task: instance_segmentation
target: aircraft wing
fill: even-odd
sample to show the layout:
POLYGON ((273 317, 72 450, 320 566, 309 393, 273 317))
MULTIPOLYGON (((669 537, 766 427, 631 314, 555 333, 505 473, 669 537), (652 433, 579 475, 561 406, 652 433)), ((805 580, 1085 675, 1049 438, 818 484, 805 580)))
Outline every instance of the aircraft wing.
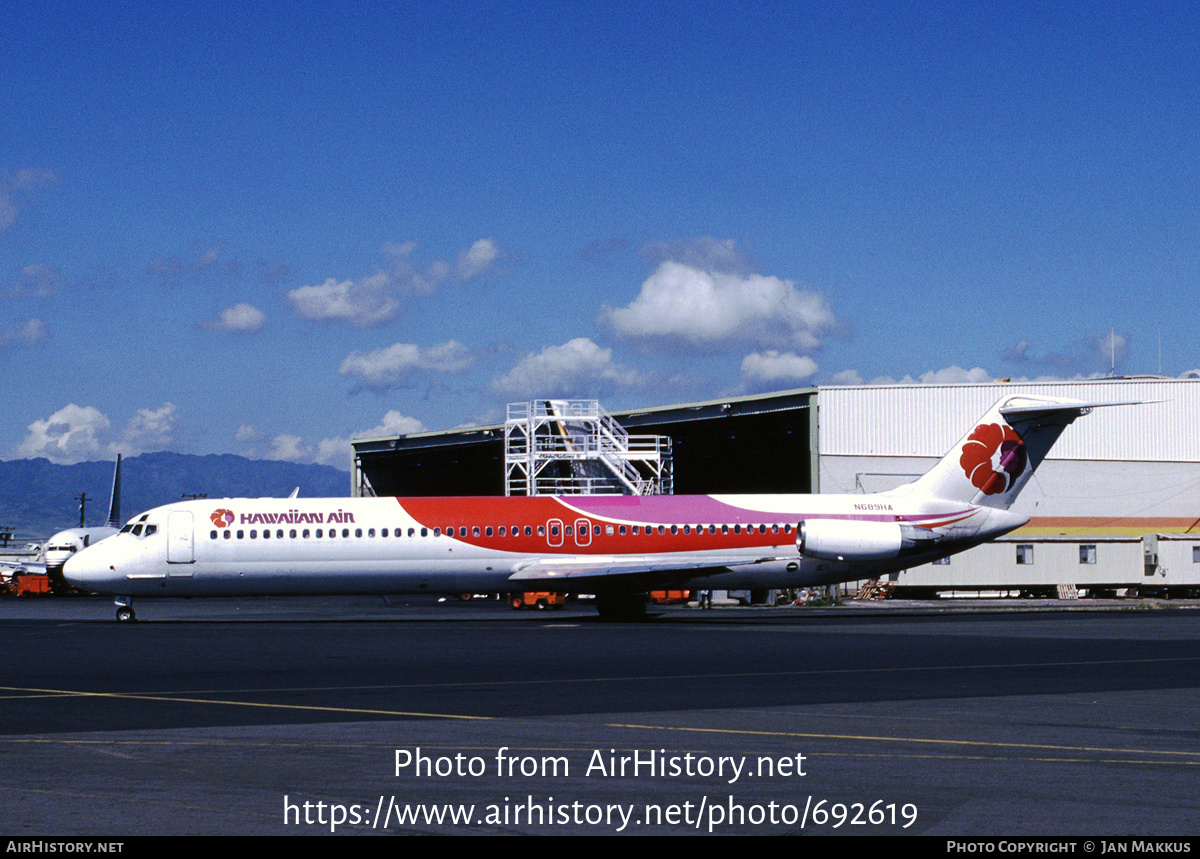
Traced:
POLYGON ((46 568, 44 564, 33 562, 26 563, 18 562, 5 562, 0 564, 0 579, 5 578, 11 579, 18 575, 46 575, 46 568))
MULTIPOLYGON (((588 556, 520 562, 508 579, 515 582, 545 583, 554 580, 592 579, 660 573, 697 572, 703 570, 718 570, 732 567, 787 560, 781 556, 750 558, 744 556, 710 556, 665 560, 660 557, 610 557, 588 556)), ((794 555, 789 560, 796 560, 794 555)))

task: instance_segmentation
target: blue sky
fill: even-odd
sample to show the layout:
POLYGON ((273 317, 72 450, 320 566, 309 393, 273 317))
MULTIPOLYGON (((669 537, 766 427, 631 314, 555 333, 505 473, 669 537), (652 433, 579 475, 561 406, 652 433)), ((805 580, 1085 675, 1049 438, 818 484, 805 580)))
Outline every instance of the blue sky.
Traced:
POLYGON ((1200 8, 1193 3, 496 3, 47 3, 6 8, 0 136, 0 356, 8 389, 0 419, 0 459, 45 456, 61 463, 162 449, 348 464, 350 437, 502 421, 505 402, 549 396, 598 397, 612 410, 818 384, 1086 377, 1110 372, 1183 375, 1200 367, 1195 299, 1200 270, 1200 8))

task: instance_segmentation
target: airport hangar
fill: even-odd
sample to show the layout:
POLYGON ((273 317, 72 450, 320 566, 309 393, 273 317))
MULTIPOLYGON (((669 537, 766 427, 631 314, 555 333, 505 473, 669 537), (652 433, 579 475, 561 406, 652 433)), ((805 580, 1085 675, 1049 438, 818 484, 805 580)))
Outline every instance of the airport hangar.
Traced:
MULTIPOLYGON (((1015 595, 1058 596, 1130 594, 1200 596, 1200 380, 1135 377, 1066 382, 821 387, 617 412, 611 416, 630 433, 664 436, 671 440, 673 491, 678 494, 827 492, 870 493, 905 484, 930 469, 1000 397, 1023 394, 1074 398, 1089 402, 1140 402, 1144 405, 1098 408, 1067 429, 1012 508, 1030 519, 1028 525, 998 540, 938 563, 914 568, 892 576, 896 596, 1003 591, 1015 595)), ((506 491, 506 424, 353 441, 352 493, 356 495, 504 495, 506 491)))

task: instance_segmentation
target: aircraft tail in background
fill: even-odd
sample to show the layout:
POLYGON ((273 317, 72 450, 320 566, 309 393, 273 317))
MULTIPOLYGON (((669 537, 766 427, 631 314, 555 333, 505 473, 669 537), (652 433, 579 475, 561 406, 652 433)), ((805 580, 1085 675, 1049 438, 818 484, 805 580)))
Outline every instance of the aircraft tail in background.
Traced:
POLYGON ((1066 427, 1079 417, 1100 406, 1128 405, 1136 403, 1091 403, 1070 399, 1017 395, 998 401, 958 443, 928 472, 915 482, 894 490, 888 494, 923 496, 1000 509, 1009 508, 1066 427))

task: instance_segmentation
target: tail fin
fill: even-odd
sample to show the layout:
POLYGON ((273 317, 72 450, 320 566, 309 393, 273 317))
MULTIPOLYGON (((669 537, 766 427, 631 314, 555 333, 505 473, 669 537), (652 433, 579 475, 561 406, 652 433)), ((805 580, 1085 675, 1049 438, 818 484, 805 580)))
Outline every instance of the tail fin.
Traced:
POLYGON ((997 402, 966 436, 928 472, 913 483, 896 491, 1002 509, 1008 509, 1066 427, 1096 406, 1119 403, 1087 403, 1077 400, 1019 395, 1007 397, 997 402))
POLYGON ((118 452, 114 473, 112 492, 110 498, 110 509, 106 525, 113 528, 119 528, 124 524, 121 520, 120 507, 120 491, 121 454, 118 452))

